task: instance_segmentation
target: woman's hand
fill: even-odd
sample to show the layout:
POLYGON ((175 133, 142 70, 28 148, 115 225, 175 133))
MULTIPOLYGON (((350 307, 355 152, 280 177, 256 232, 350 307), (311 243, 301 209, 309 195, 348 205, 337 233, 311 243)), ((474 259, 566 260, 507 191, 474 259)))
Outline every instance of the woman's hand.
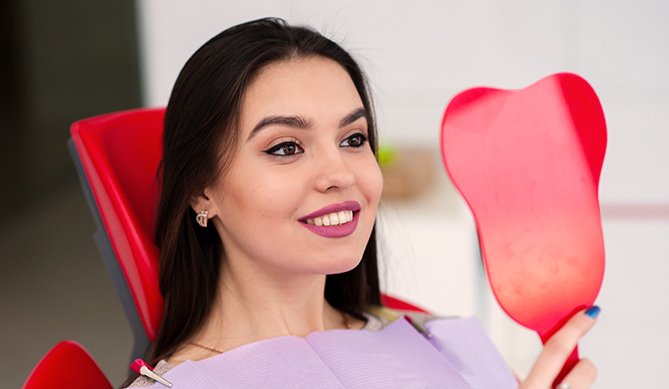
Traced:
MULTIPOLYGON (((520 385, 520 389, 546 389, 551 387, 552 383, 561 370, 565 362, 579 341, 593 326, 600 311, 599 307, 594 306, 588 309, 578 312, 557 331, 546 343, 543 350, 538 357, 531 371, 525 381, 520 385)), ((580 359, 578 363, 570 370, 558 388, 573 389, 590 388, 596 377, 596 369, 593 363, 587 359, 580 359)))

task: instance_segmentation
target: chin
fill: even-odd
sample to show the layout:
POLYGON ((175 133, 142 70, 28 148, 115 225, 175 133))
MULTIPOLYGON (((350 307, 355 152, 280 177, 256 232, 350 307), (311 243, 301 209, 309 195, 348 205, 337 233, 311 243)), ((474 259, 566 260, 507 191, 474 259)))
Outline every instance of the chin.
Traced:
POLYGON ((328 263, 328 269, 323 273, 328 274, 338 274, 347 272, 355 268, 361 261, 363 255, 358 255, 360 256, 355 256, 340 258, 335 261, 328 263))

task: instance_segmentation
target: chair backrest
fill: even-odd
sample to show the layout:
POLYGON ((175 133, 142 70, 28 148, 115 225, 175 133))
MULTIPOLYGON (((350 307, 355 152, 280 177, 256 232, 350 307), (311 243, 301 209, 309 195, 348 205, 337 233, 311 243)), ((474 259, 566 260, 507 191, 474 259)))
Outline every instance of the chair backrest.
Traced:
POLYGON ((426 310, 418 306, 407 301, 393 296, 385 293, 381 293, 381 302, 383 306, 394 309, 411 311, 425 313, 430 313, 426 310))
MULTIPOLYGON (((71 151, 78 168, 84 191, 88 197, 90 209, 100 228, 96 239, 135 333, 135 348, 132 357, 138 357, 150 342, 155 340, 163 310, 163 303, 158 284, 158 250, 153 241, 153 235, 158 194, 157 171, 161 156, 164 108, 125 111, 103 115, 75 122, 71 129, 72 140, 71 151)), ((387 307, 425 312, 421 308, 385 294, 382 300, 387 307)))
POLYGON ((87 351, 78 343, 71 341, 62 341, 52 348, 40 361, 35 367, 25 382, 23 389, 44 389, 57 388, 82 389, 87 388, 104 389, 112 387, 102 371, 87 351))
MULTIPOLYGON (((71 128, 71 132, 75 155, 79 159, 84 187, 90 189, 90 203, 94 216, 99 217, 100 227, 106 235, 113 255, 126 285, 115 285, 128 290, 121 292, 129 294, 146 337, 150 342, 155 339, 162 314, 163 303, 158 284, 158 250, 153 241, 153 232, 158 189, 157 170, 161 156, 162 134, 164 112, 163 108, 133 110, 103 115, 75 122, 71 128)), ((135 336, 142 335, 135 331, 135 336)))

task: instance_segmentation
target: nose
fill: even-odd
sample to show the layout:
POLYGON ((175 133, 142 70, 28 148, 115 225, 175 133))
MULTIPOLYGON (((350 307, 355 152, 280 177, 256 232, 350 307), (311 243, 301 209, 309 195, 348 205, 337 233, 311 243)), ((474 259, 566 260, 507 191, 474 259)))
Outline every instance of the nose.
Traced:
POLYGON ((355 175, 350 165, 350 161, 346 160, 345 156, 341 150, 339 148, 325 153, 321 153, 318 163, 313 164, 318 169, 315 182, 315 186, 318 191, 324 192, 336 190, 343 190, 349 188, 355 184, 355 175))

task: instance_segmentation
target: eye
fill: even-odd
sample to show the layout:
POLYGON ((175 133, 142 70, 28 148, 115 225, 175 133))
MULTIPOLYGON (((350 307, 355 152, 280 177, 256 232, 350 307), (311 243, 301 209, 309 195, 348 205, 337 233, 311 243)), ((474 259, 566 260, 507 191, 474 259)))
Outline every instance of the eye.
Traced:
POLYGON ((264 151, 266 153, 270 155, 280 156, 284 157, 285 156, 290 156, 300 154, 304 152, 304 149, 300 145, 293 141, 286 141, 288 142, 283 142, 272 147, 264 151))
POLYGON ((357 133, 350 136, 343 140, 340 144, 340 146, 345 147, 351 147, 358 148, 364 146, 364 145, 368 140, 366 136, 361 133, 357 133))

